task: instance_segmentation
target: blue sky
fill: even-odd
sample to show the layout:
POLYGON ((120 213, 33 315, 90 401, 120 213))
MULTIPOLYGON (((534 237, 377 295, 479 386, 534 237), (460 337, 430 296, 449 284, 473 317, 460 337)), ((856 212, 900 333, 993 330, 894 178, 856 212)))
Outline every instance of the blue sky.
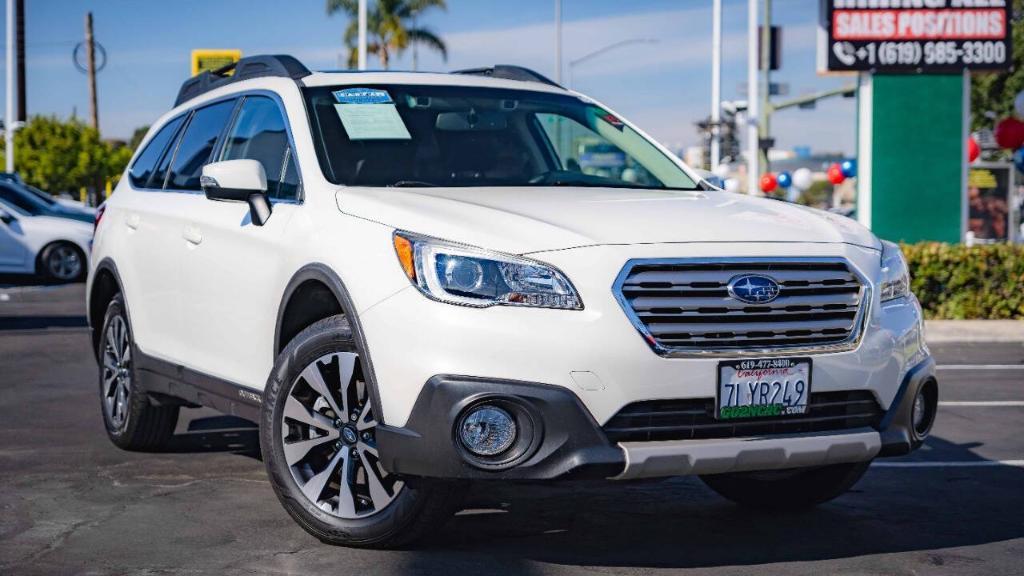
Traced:
MULTIPOLYGON (((97 39, 106 48, 110 61, 98 77, 101 129, 105 137, 127 138, 135 127, 146 125, 169 108, 182 81, 188 76, 192 48, 238 48, 248 55, 260 53, 291 53, 314 69, 335 69, 345 53, 341 39, 347 21, 342 16, 326 17, 324 0, 179 0, 172 2, 140 2, 136 0, 31 0, 26 3, 28 113, 88 116, 87 80, 71 63, 72 48, 83 36, 84 12, 93 11, 97 39)), ((573 68, 574 88, 601 100, 673 148, 698 143, 694 122, 707 114, 710 106, 710 0, 563 0, 565 63, 608 44, 635 37, 656 39, 656 44, 633 44, 573 68)), ((420 70, 446 70, 497 63, 522 64, 554 77, 553 0, 448 0, 448 12, 433 12, 423 20, 446 39, 450 48, 448 62, 427 51, 420 51, 420 70)), ((791 95, 848 84, 852 79, 819 77, 815 70, 816 3, 808 0, 774 0, 773 22, 784 27, 783 68, 773 80, 790 83, 791 95)), ((772 128, 780 148, 808 145, 816 150, 852 153, 855 145, 855 100, 834 98, 813 111, 789 110, 774 116, 772 128)), ((724 29, 723 98, 736 98, 746 73, 746 0, 725 0, 724 29)), ((392 64, 393 70, 410 68, 411 52, 392 64)))

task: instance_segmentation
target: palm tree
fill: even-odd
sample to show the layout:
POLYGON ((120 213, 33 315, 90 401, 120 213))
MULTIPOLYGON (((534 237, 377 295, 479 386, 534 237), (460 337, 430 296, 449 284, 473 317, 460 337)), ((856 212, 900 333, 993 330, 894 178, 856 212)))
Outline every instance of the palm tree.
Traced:
MULTIPOLYGON (((377 54, 382 68, 388 69, 391 58, 400 55, 409 47, 415 44, 423 45, 440 53, 443 58, 447 60, 447 47, 443 40, 430 29, 416 25, 417 18, 424 12, 432 8, 447 9, 446 0, 378 0, 367 10, 367 54, 377 54)), ((326 0, 328 16, 341 12, 349 16, 349 22, 344 35, 345 44, 349 50, 348 66, 355 69, 358 58, 356 43, 358 35, 358 0, 326 0)))

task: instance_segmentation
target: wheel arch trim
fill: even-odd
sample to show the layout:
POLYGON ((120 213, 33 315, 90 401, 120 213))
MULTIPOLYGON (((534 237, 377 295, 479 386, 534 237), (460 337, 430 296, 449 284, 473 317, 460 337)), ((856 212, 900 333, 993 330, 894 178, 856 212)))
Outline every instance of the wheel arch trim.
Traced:
POLYGON ((103 273, 108 273, 113 277, 117 290, 122 296, 122 301, 130 330, 132 326, 130 307, 124 285, 116 265, 109 256, 99 262, 89 276, 86 293, 86 319, 91 331, 94 345, 93 350, 94 355, 98 355, 97 345, 98 341, 98 332, 102 327, 102 315, 106 310, 102 311, 97 315, 93 313, 93 307, 97 278, 103 273))
POLYGON ((299 268, 293 275, 287 284, 278 307, 274 333, 272 354, 276 359, 280 343, 281 334, 287 308, 299 287, 310 281, 320 282, 330 290, 348 321, 357 346, 364 376, 369 387, 378 423, 385 423, 383 408, 379 393, 371 356, 366 341, 364 332, 356 312, 357 309, 343 281, 333 269, 323 263, 310 263, 299 268))

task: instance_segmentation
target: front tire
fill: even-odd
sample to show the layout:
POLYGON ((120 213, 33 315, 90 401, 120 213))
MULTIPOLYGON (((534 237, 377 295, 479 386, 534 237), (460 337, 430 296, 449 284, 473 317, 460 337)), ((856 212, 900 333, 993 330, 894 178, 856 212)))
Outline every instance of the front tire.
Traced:
POLYGON ((709 487, 720 495, 742 506, 755 509, 778 511, 793 511, 807 509, 831 500, 848 491, 864 474, 870 466, 869 462, 830 465, 814 468, 725 474, 701 476, 701 480, 709 487))
POLYGON ((380 464, 375 437, 377 422, 369 383, 363 377, 359 351, 346 318, 340 314, 320 321, 300 332, 279 355, 264 393, 260 430, 262 454, 272 486, 285 509, 303 529, 327 544, 372 548, 392 548, 408 544, 449 517, 457 500, 455 484, 403 478, 387 473, 380 464))
POLYGON ((162 447, 173 435, 179 411, 179 406, 156 406, 152 404, 147 394, 139 389, 137 373, 134 364, 135 349, 130 326, 122 296, 117 293, 108 305, 98 343, 99 381, 101 408, 108 436, 115 445, 126 450, 150 451, 162 447))

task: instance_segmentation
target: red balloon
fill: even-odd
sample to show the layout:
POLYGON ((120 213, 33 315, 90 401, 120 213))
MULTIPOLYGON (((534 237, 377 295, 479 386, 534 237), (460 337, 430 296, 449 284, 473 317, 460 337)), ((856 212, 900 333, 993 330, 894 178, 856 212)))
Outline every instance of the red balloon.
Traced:
POLYGON ((1017 149, 1024 146, 1024 122, 1012 117, 1001 120, 996 126, 994 134, 996 141, 1000 147, 1008 149, 1017 149))
POLYGON ((760 188, 762 192, 769 193, 773 191, 777 188, 778 184, 777 177, 772 173, 766 173, 761 177, 760 182, 760 188))
POLYGON ((968 161, 973 162, 979 158, 981 151, 980 147, 978 143, 973 137, 969 137, 967 143, 968 157, 968 161))
POLYGON ((827 176, 830 182, 835 185, 841 184, 846 178, 842 171, 841 165, 838 163, 834 163, 828 168, 827 172, 827 176))

